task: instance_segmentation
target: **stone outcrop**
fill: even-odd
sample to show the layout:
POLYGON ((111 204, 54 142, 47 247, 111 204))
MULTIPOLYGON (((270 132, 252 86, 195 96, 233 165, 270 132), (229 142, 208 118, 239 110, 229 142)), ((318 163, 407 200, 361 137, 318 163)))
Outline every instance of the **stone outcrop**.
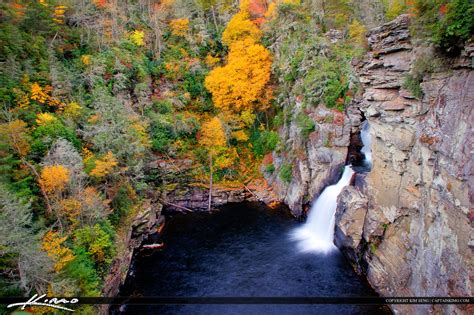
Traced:
MULTIPOLYGON (((159 203, 155 203, 147 199, 141 211, 136 214, 128 228, 119 231, 119 237, 122 236, 116 257, 112 263, 108 274, 105 280, 103 289, 101 295, 107 297, 113 297, 118 295, 120 287, 124 282, 131 264, 131 261, 135 250, 140 247, 145 239, 150 235, 156 232, 164 223, 165 218, 161 213, 163 206, 159 203)), ((100 308, 100 314, 109 314, 109 305, 102 305, 100 308)))
MULTIPOLYGON (((157 159, 150 162, 146 169, 149 174, 156 174, 156 178, 161 182, 157 182, 160 186, 160 196, 159 201, 163 203, 167 210, 184 212, 193 211, 208 211, 209 189, 208 183, 200 183, 196 182, 195 177, 191 174, 195 165, 194 161, 190 159, 177 159, 173 160, 157 159)), ((212 194, 212 207, 215 208, 230 203, 238 203, 246 201, 261 201, 267 204, 272 204, 279 201, 273 190, 263 178, 255 178, 246 183, 235 183, 225 186, 218 184, 213 185, 212 194)))
MULTIPOLYGON (((369 282, 382 296, 472 296, 474 275, 472 267, 474 243, 472 203, 474 199, 472 146, 474 115, 474 72, 471 65, 474 52, 473 45, 466 47, 461 56, 455 59, 442 59, 443 66, 429 73, 425 73, 420 86, 424 95, 419 99, 403 87, 405 79, 417 66, 417 60, 428 58, 429 62, 434 63, 436 54, 428 47, 415 47, 410 40, 408 16, 403 16, 369 32, 368 37, 370 49, 365 58, 354 62, 354 67, 365 88, 361 108, 371 127, 373 168, 358 188, 348 187, 340 194, 336 220, 336 242, 345 252, 360 272, 365 273, 369 282)), ((394 312, 401 314, 441 313, 448 314, 468 314, 467 305, 392 305, 394 312)))
MULTIPOLYGON (((303 216, 303 207, 320 194, 325 187, 337 182, 346 161, 351 131, 351 123, 348 116, 336 110, 327 109, 323 105, 310 110, 306 115, 315 122, 315 130, 306 137, 302 135, 302 131, 295 118, 288 126, 283 126, 279 131, 280 139, 286 139, 284 145, 285 149, 279 152, 273 152, 271 158, 276 171, 271 174, 266 174, 267 180, 281 200, 288 205, 293 214, 297 217, 303 216), (281 179, 279 171, 284 164, 292 165, 292 173, 291 180, 288 184, 281 179)), ((296 103, 294 107, 295 114, 300 111, 300 104, 296 103)), ((354 117, 358 116, 355 111, 354 117)))

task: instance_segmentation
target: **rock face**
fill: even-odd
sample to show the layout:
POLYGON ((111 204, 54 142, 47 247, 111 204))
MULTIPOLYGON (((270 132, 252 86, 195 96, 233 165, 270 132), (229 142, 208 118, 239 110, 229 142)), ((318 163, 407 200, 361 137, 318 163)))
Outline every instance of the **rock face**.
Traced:
MULTIPOLYGON (((434 55, 430 48, 414 46, 410 41, 408 16, 401 16, 395 20, 371 31, 368 35, 370 51, 365 58, 353 64, 365 88, 361 108, 371 125, 373 168, 359 188, 348 187, 340 194, 336 220, 336 242, 353 262, 359 271, 363 272, 372 286, 383 296, 472 296, 474 275, 472 267, 474 243, 472 202, 474 198, 473 179, 472 145, 474 116, 474 72, 469 58, 473 58, 473 47, 467 47, 459 59, 443 60, 444 66, 430 73, 425 73, 420 86, 424 96, 419 99, 402 87, 406 77, 425 58, 434 63, 434 55)), ((392 305, 394 312, 401 314, 424 314, 428 313, 461 314, 468 313, 467 305, 392 305)))
MULTIPOLYGON (((155 233, 159 227, 164 224, 164 217, 161 215, 162 207, 161 203, 155 203, 150 200, 148 200, 143 208, 135 217, 127 230, 124 231, 124 237, 121 241, 121 246, 118 247, 118 252, 111 266, 108 275, 105 280, 104 286, 101 296, 112 297, 118 295, 120 287, 124 282, 130 266, 133 255, 135 249, 139 248, 145 239, 151 234, 155 233)), ((102 305, 100 308, 100 314, 109 314, 109 305, 102 305)))
MULTIPOLYGON (((349 117, 343 113, 320 106, 312 109, 305 114, 315 123, 315 130, 305 137, 296 120, 292 120, 290 124, 281 128, 279 132, 281 139, 286 139, 284 152, 273 152, 271 158, 276 171, 271 174, 266 174, 266 178, 276 194, 290 209, 296 217, 303 216, 303 207, 320 194, 326 186, 336 183, 346 162, 351 131, 351 123, 349 117), (292 169, 291 181, 287 183, 282 180, 279 172, 283 165, 291 165, 292 169)), ((297 113, 300 109, 297 103, 294 109, 297 113)), ((357 116, 356 111, 353 116, 357 116)))

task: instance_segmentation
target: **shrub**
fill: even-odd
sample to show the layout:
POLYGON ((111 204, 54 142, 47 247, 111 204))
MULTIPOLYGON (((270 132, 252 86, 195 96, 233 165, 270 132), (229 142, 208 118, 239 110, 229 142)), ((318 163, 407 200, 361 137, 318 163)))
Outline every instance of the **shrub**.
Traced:
POLYGON ((173 112, 174 107, 171 101, 166 99, 167 100, 161 100, 153 102, 153 109, 158 113, 163 114, 167 114, 173 112))
POLYGON ((292 178, 292 166, 290 163, 286 163, 281 166, 279 174, 280 179, 285 183, 288 184, 291 182, 292 178))
POLYGON ((118 191, 112 201, 111 205, 114 211, 109 217, 110 222, 115 226, 118 226, 121 220, 125 215, 129 213, 132 208, 133 204, 133 200, 129 197, 129 190, 126 186, 122 186, 118 191))
POLYGON ((301 113, 297 116, 296 120, 297 126, 301 129, 301 133, 304 138, 306 139, 309 135, 309 134, 315 130, 315 124, 313 120, 308 116, 305 114, 301 113))
POLYGON ((414 96, 419 99, 422 97, 423 93, 420 84, 422 80, 422 78, 414 76, 415 75, 408 74, 405 78, 402 87, 411 92, 413 96, 414 96))
POLYGON ((446 52, 452 52, 457 53, 460 49, 466 40, 472 37, 474 30, 474 3, 470 0, 455 0, 451 1, 441 0, 434 1, 430 0, 416 0, 415 7, 418 14, 415 20, 415 31, 417 35, 422 34, 426 34, 434 44, 446 52))
POLYGON ((275 170, 275 166, 273 164, 269 164, 265 166, 265 172, 272 174, 275 170))
POLYGON ((277 133, 273 131, 268 131, 266 130, 261 132, 256 128, 251 135, 250 140, 253 146, 253 151, 256 156, 261 157, 275 149, 279 141, 279 138, 277 133))

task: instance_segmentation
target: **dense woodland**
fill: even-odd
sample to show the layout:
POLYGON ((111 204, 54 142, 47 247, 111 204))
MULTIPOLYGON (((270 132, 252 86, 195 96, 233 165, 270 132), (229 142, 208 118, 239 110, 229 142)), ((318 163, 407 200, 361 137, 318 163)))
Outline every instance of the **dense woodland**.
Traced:
MULTIPOLYGON (((342 112, 360 88, 349 62, 367 49, 366 32, 369 25, 355 0, 244 0, 240 1, 220 0, 7 0, 0 3, 0 205, 1 296, 31 295, 37 292, 60 296, 99 296, 111 261, 120 250, 127 223, 141 207, 148 191, 162 189, 156 174, 147 171, 147 164, 155 158, 194 160, 192 176, 196 183, 208 184, 210 176, 219 185, 232 185, 262 172, 275 172, 273 165, 263 157, 273 150, 285 151, 285 139, 280 139, 276 130, 291 120, 297 120, 303 138, 315 129, 315 122, 305 115, 305 108, 323 106, 342 112), (295 101, 302 105, 295 110, 295 101)), ((373 14, 381 24, 405 12, 413 17, 413 31, 420 40, 437 47, 440 54, 456 54, 474 30, 474 6, 470 0, 382 0, 373 2, 373 14)), ((423 75, 416 73, 405 82, 415 93, 423 75)), ((291 180, 291 164, 279 169, 279 176, 285 181, 291 180)))

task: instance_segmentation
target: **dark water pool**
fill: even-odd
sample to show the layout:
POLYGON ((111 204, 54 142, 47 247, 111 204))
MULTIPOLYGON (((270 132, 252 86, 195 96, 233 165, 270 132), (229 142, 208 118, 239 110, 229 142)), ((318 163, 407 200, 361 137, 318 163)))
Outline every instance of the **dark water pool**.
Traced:
MULTIPOLYGON (((169 216, 162 239, 167 246, 164 250, 148 253, 142 252, 135 258, 131 274, 120 292, 120 296, 139 296, 230 297, 330 296, 361 296, 376 295, 373 291, 353 270, 341 254, 335 253, 325 256, 297 253, 294 242, 288 238, 288 233, 300 224, 290 217, 285 209, 272 210, 258 204, 247 203, 228 206, 212 214, 203 213, 169 216)), ((128 314, 388 314, 378 306, 348 305, 200 305, 166 306, 153 305, 145 306, 128 305, 113 313, 128 314)))

